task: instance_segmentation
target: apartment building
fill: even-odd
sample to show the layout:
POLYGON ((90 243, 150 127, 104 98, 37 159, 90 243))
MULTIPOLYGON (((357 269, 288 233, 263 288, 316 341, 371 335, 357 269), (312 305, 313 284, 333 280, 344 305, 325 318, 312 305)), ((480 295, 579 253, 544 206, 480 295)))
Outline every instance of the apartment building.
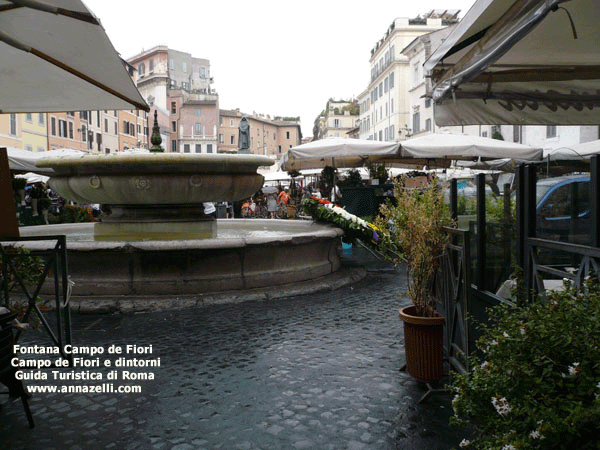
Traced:
POLYGON ((396 18, 384 35, 372 49, 370 58, 371 74, 370 83, 358 98, 360 113, 359 138, 383 141, 391 141, 404 139, 411 135, 413 115, 411 108, 409 93, 415 79, 423 79, 422 66, 424 61, 414 60, 411 65, 408 57, 401 52, 418 37, 443 28, 457 22, 458 11, 447 11, 439 12, 433 11, 428 14, 413 19, 405 18, 396 18))
POLYGON ((359 118, 359 108, 357 100, 340 100, 328 99, 325 110, 316 118, 313 132, 314 140, 333 137, 348 138, 353 129, 354 129, 359 118))
POLYGON ((195 153, 216 153, 219 117, 218 96, 211 88, 213 80, 210 76, 210 60, 194 57, 188 53, 171 49, 166 46, 156 46, 129 59, 128 63, 135 68, 134 81, 139 91, 150 106, 156 106, 159 110, 168 112, 169 132, 167 140, 161 144, 166 152, 195 153))
POLYGON ((302 139, 299 118, 291 118, 275 117, 271 119, 270 115, 256 114, 245 114, 237 110, 220 110, 219 135, 219 144, 218 149, 219 153, 236 152, 238 148, 239 126, 242 117, 246 117, 250 128, 250 153, 267 156, 277 159, 290 148, 299 145, 302 139))
POLYGON ((47 150, 48 146, 46 113, 30 113, 12 114, 0 114, 0 146, 12 147, 39 152, 47 150))

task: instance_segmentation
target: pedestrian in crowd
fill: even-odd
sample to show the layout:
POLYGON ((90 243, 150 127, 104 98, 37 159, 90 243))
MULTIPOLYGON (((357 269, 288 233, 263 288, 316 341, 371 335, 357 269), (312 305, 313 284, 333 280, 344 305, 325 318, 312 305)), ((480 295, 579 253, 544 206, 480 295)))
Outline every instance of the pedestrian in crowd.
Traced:
POLYGON ((337 203, 341 200, 342 196, 341 191, 337 183, 334 183, 332 187, 330 197, 330 201, 333 203, 337 203))
POLYGON ((274 191, 267 193, 267 209, 270 218, 275 218, 275 215, 277 211, 277 197, 275 191, 274 191))
POLYGON ((206 216, 210 216, 216 218, 216 208, 214 203, 212 202, 204 202, 203 205, 204 209, 204 213, 206 216))

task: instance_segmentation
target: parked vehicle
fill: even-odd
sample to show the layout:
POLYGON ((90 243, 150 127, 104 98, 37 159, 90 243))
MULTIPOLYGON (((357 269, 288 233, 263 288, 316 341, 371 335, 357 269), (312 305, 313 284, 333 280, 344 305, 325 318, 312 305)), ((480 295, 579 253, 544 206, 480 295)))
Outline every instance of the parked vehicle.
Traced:
POLYGON ((544 179, 537 182, 536 195, 536 231, 537 237, 586 245, 590 245, 591 227, 590 202, 589 196, 590 186, 590 175, 573 175, 544 179))

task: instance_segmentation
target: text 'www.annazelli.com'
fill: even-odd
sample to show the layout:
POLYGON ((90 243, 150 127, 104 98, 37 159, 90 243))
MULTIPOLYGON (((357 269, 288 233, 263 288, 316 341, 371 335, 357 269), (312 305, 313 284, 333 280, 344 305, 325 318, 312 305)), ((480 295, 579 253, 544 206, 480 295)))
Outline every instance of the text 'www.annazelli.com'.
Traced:
POLYGON ((106 394, 115 393, 120 394, 141 393, 142 389, 140 385, 118 385, 116 386, 112 383, 104 383, 97 385, 78 385, 60 386, 52 385, 30 386, 26 386, 27 390, 30 394, 39 393, 51 393, 62 394, 79 393, 83 394, 92 393, 102 393, 106 394))

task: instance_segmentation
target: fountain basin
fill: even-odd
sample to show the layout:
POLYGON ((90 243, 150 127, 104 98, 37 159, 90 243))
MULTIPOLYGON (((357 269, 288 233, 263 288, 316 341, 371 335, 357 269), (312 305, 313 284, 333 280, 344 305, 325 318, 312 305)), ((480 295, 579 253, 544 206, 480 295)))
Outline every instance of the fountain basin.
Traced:
POLYGON ((256 172, 258 167, 272 165, 273 161, 265 156, 246 155, 158 153, 117 153, 106 155, 67 156, 41 159, 36 163, 38 167, 51 168, 55 171, 49 181, 49 186, 64 198, 83 204, 109 204, 114 212, 96 227, 97 240, 124 241, 152 239, 158 240, 208 238, 216 236, 215 223, 204 215, 203 202, 229 202, 245 199, 255 194, 263 185, 264 177, 256 172))
MULTIPOLYGON (((143 311, 151 309, 198 304, 198 300, 213 295, 227 293, 231 296, 246 295, 256 289, 271 288, 314 280, 334 273, 341 267, 337 250, 343 230, 309 221, 293 221, 266 219, 218 219, 218 236, 212 239, 199 239, 125 242, 113 241, 94 241, 93 236, 93 224, 64 224, 21 228, 21 236, 66 234, 70 279, 75 283, 72 290, 71 304, 83 310, 96 311, 132 310, 143 311)), ((27 243, 27 248, 44 247, 43 241, 38 243, 27 243)))

